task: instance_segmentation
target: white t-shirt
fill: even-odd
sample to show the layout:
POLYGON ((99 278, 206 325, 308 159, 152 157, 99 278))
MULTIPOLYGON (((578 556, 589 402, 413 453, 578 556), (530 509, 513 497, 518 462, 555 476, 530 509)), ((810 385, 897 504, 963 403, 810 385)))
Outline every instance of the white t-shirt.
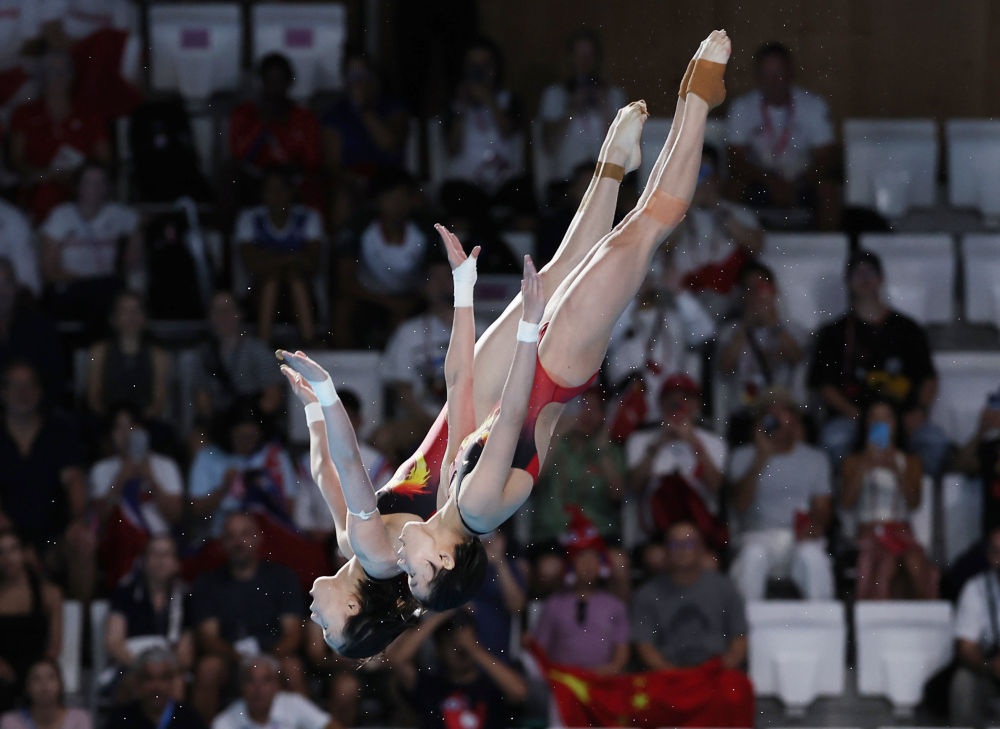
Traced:
POLYGON ((30 290, 37 295, 41 293, 41 283, 37 258, 34 246, 30 224, 26 216, 15 207, 0 199, 0 257, 8 258, 12 263, 18 283, 30 290))
POLYGON ((989 612, 990 600, 987 590, 991 590, 992 601, 995 613, 996 623, 1000 628, 1000 587, 995 572, 991 569, 972 578, 965 584, 958 601, 954 626, 955 638, 977 643, 980 647, 985 648, 995 644, 1000 645, 1000 636, 994 635, 992 624, 989 612))
POLYGON ((755 214, 748 207, 720 199, 717 204, 718 210, 692 207, 688 212, 680 234, 676 236, 675 245, 672 251, 672 264, 683 277, 706 267, 723 263, 735 253, 738 246, 720 222, 725 215, 732 216, 739 225, 754 230, 760 230, 761 226, 755 214))
MULTIPOLYGON (((458 153, 448 159, 446 178, 472 182, 492 194, 506 181, 520 174, 523 168, 523 152, 517 147, 523 140, 516 134, 505 137, 501 132, 491 110, 482 106, 466 106, 455 109, 464 119, 462 146, 458 153)), ((499 91, 497 95, 497 107, 508 111, 513 98, 508 91, 499 91)))
POLYGON ((319 215, 315 210, 299 205, 292 206, 288 219, 284 228, 279 229, 274 226, 266 206, 261 205, 241 211, 236 222, 234 236, 235 241, 240 244, 255 243, 258 236, 258 225, 262 225, 268 237, 279 240, 293 236, 301 238, 308 242, 321 240, 323 236, 322 222, 319 215), (301 215, 301 222, 297 219, 301 215))
MULTIPOLYGON (((727 402, 734 408, 751 405, 758 394, 772 387, 780 387, 790 390, 798 402, 804 402, 807 396, 804 385, 805 379, 801 375, 806 365, 804 360, 792 366, 785 360, 779 360, 777 354, 779 347, 779 332, 771 328, 753 328, 751 335, 756 343, 758 350, 770 367, 770 381, 765 375, 760 358, 748 342, 736 363, 736 372, 732 375, 719 373, 728 395, 727 402)), ((726 325, 719 333, 717 351, 722 351, 727 347, 742 324, 739 320, 726 325)), ((785 321, 781 326, 800 346, 805 347, 809 343, 810 334, 793 323, 785 321)))
POLYGON ((785 107, 771 107, 764 104, 761 91, 755 90, 738 97, 731 103, 727 120, 727 145, 749 147, 751 161, 763 169, 776 171, 792 181, 810 168, 812 150, 832 144, 835 138, 828 105, 822 98, 794 85, 791 90, 791 104, 785 107))
MULTIPOLYGON (((335 528, 333 518, 319 488, 315 483, 311 475, 310 456, 308 452, 300 457, 297 467, 298 483, 293 508, 293 520, 298 528, 305 531, 333 532, 335 528)), ((358 442, 361 458, 376 491, 384 485, 393 476, 393 470, 386 457, 366 443, 358 442)))
POLYGON ((361 284, 370 290, 388 294, 400 294, 413 293, 419 285, 423 269, 423 262, 429 244, 427 238, 415 224, 407 223, 402 244, 389 244, 385 239, 378 221, 373 221, 361 234, 358 253, 358 274, 361 284))
MULTIPOLYGON (((153 537, 172 533, 170 525, 160 512, 155 502, 151 485, 145 482, 135 494, 122 491, 119 503, 128 518, 135 519, 139 526, 144 526, 153 537)), ((183 490, 183 479, 177 464, 170 458, 152 452, 149 456, 151 470, 154 478, 164 492, 173 495, 180 495, 183 490)), ((100 499, 107 495, 122 465, 122 459, 119 455, 98 461, 92 468, 90 474, 90 490, 92 499, 100 499)))
MULTIPOLYGON (((569 179, 575 167, 584 162, 596 161, 609 126, 619 108, 626 104, 626 96, 620 87, 607 87, 603 107, 588 109, 569 118, 564 137, 556 148, 554 156, 554 173, 558 179, 569 179)), ((551 85, 544 90, 540 103, 539 116, 545 122, 558 122, 566 118, 569 113, 571 95, 565 83, 551 85)))
POLYGON ((330 721, 329 715, 303 696, 289 692, 279 691, 272 704, 267 723, 259 724, 252 721, 248 716, 245 700, 241 699, 233 703, 213 720, 210 729, 323 729, 330 721))
POLYGON ((406 321, 398 327, 389 340, 380 361, 380 376, 384 383, 402 382, 411 385, 415 396, 429 416, 435 417, 445 403, 446 395, 444 376, 444 364, 451 333, 450 322, 446 323, 431 314, 425 314, 406 321))
POLYGON ((75 203, 65 203, 58 206, 50 213, 41 228, 43 234, 57 241, 65 243, 61 252, 63 270, 75 276, 84 278, 114 275, 119 239, 132 234, 138 228, 139 216, 135 209, 110 201, 91 220, 84 220, 75 203))

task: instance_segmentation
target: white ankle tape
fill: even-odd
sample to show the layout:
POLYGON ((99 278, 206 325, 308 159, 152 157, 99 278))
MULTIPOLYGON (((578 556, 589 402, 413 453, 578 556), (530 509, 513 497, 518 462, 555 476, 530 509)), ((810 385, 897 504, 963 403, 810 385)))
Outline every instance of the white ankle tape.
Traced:
POLYGON ((307 425, 311 425, 314 423, 324 421, 324 416, 322 410, 322 405, 318 402, 311 402, 306 405, 304 409, 307 425))
POLYGON ((530 343, 538 342, 540 326, 538 323, 532 323, 520 320, 518 325, 517 336, 517 341, 521 342, 530 343))
POLYGON ((452 271, 454 287, 454 308, 473 306, 473 291, 477 279, 476 258, 470 256, 452 271))
POLYGON ((333 405, 340 399, 337 393, 331 378, 329 376, 321 381, 308 381, 317 397, 321 406, 326 407, 333 405))

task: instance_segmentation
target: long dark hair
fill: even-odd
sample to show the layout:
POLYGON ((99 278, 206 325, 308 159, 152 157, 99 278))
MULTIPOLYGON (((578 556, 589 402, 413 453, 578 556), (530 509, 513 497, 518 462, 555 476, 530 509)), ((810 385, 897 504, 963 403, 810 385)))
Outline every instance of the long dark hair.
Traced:
POLYGON ((344 642, 334 649, 344 657, 352 659, 365 659, 380 653, 397 637, 408 628, 416 624, 420 607, 408 589, 406 573, 388 579, 377 579, 367 576, 358 584, 359 611, 345 622, 343 632, 344 642))
POLYGON ((905 436, 901 421, 900 409, 894 402, 883 397, 876 397, 864 406, 857 421, 853 453, 863 453, 867 446, 870 427, 868 421, 872 410, 879 405, 884 405, 892 411, 894 419, 893 433, 891 446, 899 450, 905 450, 905 436))
POLYGON ((418 601, 422 606, 433 611, 440 612, 459 607, 468 602, 477 594, 485 579, 488 563, 484 547, 478 537, 471 537, 455 546, 454 567, 450 569, 440 569, 430 582, 427 599, 418 601))

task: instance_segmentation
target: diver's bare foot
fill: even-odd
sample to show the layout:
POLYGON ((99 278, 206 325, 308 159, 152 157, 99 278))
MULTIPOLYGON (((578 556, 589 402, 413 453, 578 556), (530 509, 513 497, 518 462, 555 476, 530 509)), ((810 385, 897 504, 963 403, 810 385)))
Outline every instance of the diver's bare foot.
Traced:
POLYGON ((731 41, 724 30, 715 30, 703 41, 695 55, 696 58, 717 63, 726 64, 730 58, 731 52, 731 41))
POLYGON ((700 45, 693 59, 686 94, 686 98, 693 94, 705 102, 709 109, 717 107, 725 100, 726 92, 724 78, 727 63, 731 53, 731 42, 724 31, 718 30, 712 32, 700 45))
POLYGON ((599 162, 621 165, 627 173, 637 169, 641 161, 640 140, 643 126, 648 114, 645 102, 641 100, 629 104, 619 110, 609 129, 599 157, 599 162))

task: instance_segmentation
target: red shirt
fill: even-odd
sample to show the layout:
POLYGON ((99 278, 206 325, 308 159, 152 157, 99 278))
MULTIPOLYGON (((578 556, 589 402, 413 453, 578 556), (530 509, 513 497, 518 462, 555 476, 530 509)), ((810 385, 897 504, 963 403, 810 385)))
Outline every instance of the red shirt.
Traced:
POLYGON ((12 135, 20 133, 24 135, 28 163, 36 167, 47 168, 52 161, 60 147, 65 144, 78 150, 86 157, 94 156, 97 148, 106 138, 106 131, 99 118, 76 107, 68 117, 60 123, 54 122, 43 100, 35 100, 23 104, 14 110, 9 128, 12 135))
POLYGON ((230 151, 233 156, 246 161, 258 168, 265 168, 269 166, 291 164, 305 170, 317 169, 320 164, 320 136, 318 120, 312 112, 298 105, 293 106, 284 121, 261 121, 257 103, 250 101, 235 108, 230 119, 230 151))

